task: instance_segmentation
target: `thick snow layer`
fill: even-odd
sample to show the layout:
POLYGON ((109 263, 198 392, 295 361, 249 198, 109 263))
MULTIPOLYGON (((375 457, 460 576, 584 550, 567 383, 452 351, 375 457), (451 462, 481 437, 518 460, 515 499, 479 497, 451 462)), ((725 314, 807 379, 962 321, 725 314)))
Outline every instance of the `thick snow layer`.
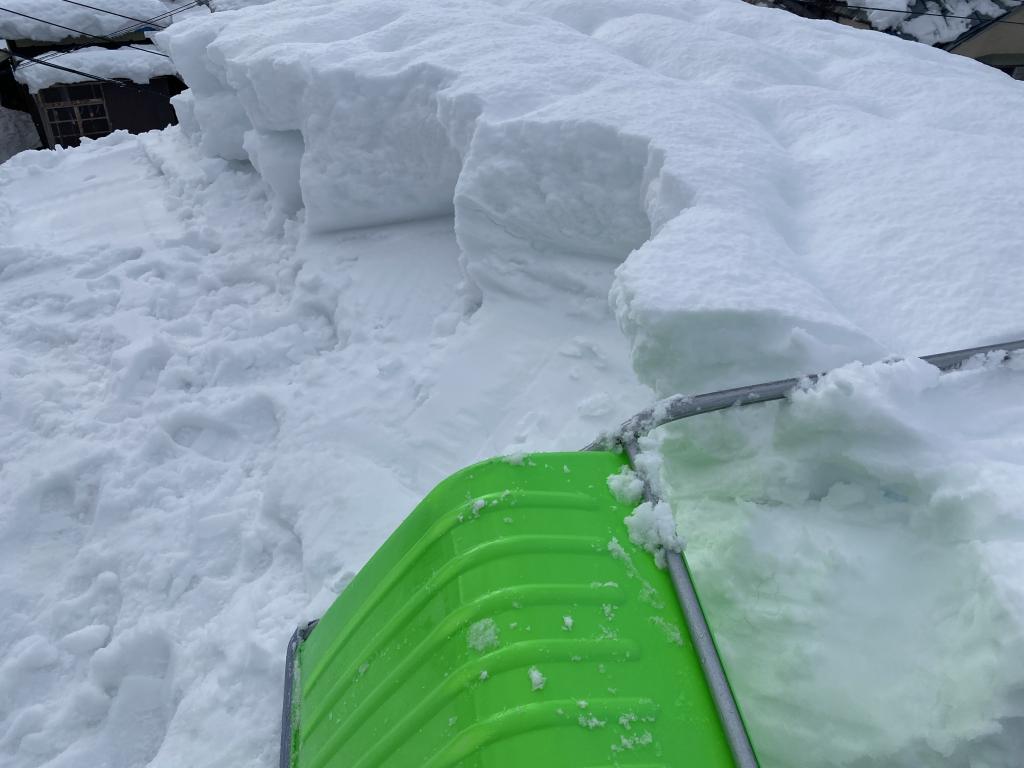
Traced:
POLYGON ((946 376, 919 360, 841 368, 779 408, 775 404, 698 417, 671 428, 662 448, 665 481, 688 543, 688 558, 754 736, 768 766, 1018 766, 1024 750, 1024 623, 1024 405, 1024 359, 1005 364, 978 361, 946 376))
POLYGON ((0 10, 0 38, 45 41, 57 41, 83 36, 108 36, 138 29, 152 29, 166 26, 189 15, 208 14, 204 8, 189 8, 175 14, 176 9, 193 4, 186 0, 98 0, 81 4, 68 3, 63 0, 5 0, 3 5, 6 10, 0 10), (158 18, 156 22, 144 25, 140 22, 158 18))
POLYGON ((96 77, 111 79, 126 79, 144 85, 155 77, 177 74, 171 59, 159 53, 155 46, 141 45, 136 47, 111 49, 99 47, 87 47, 63 54, 53 63, 66 69, 28 62, 21 62, 15 72, 15 78, 27 86, 33 94, 53 85, 65 83, 90 82, 96 77), (78 74, 64 70, 76 70, 86 74, 78 74))
POLYGON ((631 340, 638 374, 662 393, 776 377, 893 352, 916 354, 1024 333, 1016 299, 1024 288, 1019 229, 994 200, 1013 200, 1024 166, 1017 114, 1024 110, 1024 90, 1001 73, 923 46, 737 2, 519 0, 501 8, 482 2, 280 0, 269 5, 189 20, 158 36, 193 89, 176 103, 183 123, 214 157, 253 160, 285 212, 303 206, 310 230, 325 231, 456 212, 456 231, 469 278, 482 291, 530 295, 621 263, 612 295, 620 322, 631 340), (572 269, 558 269, 546 253, 575 253, 572 269), (961 168, 987 190, 977 195, 963 186, 961 168))
POLYGON ((37 148, 40 142, 35 126, 30 116, 25 113, 0 107, 0 163, 4 162, 12 156, 23 150, 37 148))

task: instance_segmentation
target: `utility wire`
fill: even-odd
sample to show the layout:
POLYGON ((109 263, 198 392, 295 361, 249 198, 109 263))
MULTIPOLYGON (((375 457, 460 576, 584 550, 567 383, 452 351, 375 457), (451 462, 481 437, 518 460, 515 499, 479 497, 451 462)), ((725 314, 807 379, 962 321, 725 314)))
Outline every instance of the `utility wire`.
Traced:
POLYGON ((843 3, 826 0, 823 4, 830 5, 834 7, 843 7, 858 10, 881 11, 905 14, 909 16, 934 16, 953 19, 962 19, 985 23, 996 23, 1018 25, 1024 26, 1024 22, 1020 21, 1005 20, 997 18, 991 19, 984 19, 973 16, 966 16, 932 12, 917 12, 910 10, 903 10, 888 8, 863 6, 859 5, 850 5, 843 3))
POLYGON ((149 94, 158 94, 162 96, 166 96, 166 94, 158 90, 134 83, 117 80, 96 75, 76 69, 54 64, 49 62, 25 56, 8 51, 8 54, 13 58, 29 62, 33 62, 38 64, 85 77, 92 81, 101 82, 114 85, 120 87, 134 89, 149 94))
MULTIPOLYGON (((118 42, 112 37, 100 35, 92 35, 77 29, 65 26, 17 11, 0 6, 0 11, 6 12, 58 28, 66 30, 87 38, 95 40, 100 40, 108 42, 118 42)), ((152 54, 168 58, 166 54, 157 51, 126 44, 126 47, 132 48, 152 54)))
MULTIPOLYGON (((185 5, 158 15, 151 19, 141 20, 141 24, 150 24, 181 11, 188 10, 204 4, 199 2, 190 2, 185 5)), ((75 51, 74 50, 53 52, 36 58, 39 63, 51 60, 75 51)), ((123 34, 138 28, 134 25, 130 25, 112 33, 109 37, 116 38, 123 34)), ((35 61, 25 63, 23 66, 27 67, 32 66, 35 61)))
MULTIPOLYGON (((145 21, 149 24, 167 19, 177 13, 205 5, 205 3, 197 0, 193 0, 177 8, 174 8, 145 21)), ((136 25, 128 25, 117 30, 113 33, 115 36, 128 33, 134 31, 138 28, 136 25)))
POLYGON ((152 23, 150 21, 145 20, 115 12, 107 9, 101 8, 72 0, 60 0, 63 2, 113 16, 145 24, 152 23))

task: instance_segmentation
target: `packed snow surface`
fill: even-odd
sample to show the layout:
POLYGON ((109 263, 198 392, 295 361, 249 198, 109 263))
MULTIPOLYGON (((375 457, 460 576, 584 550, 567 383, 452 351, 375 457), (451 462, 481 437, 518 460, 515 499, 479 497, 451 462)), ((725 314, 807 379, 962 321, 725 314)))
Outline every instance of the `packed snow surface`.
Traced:
POLYGON ((70 38, 85 36, 112 36, 140 29, 147 30, 162 28, 189 15, 207 14, 206 8, 197 8, 188 0, 97 0, 93 2, 73 3, 62 0, 5 0, 0 15, 0 38, 58 42, 70 38))
MULTIPOLYGON (((0 598, 0 752, 13 767, 276 765, 283 650, 294 625, 320 614, 416 502, 445 475, 483 456, 581 446, 662 394, 718 388, 853 363, 781 408, 703 417, 644 461, 661 469, 765 766, 911 766, 1016 768, 1022 745, 1021 448, 1020 365, 982 364, 942 379, 923 363, 871 364, 885 355, 933 352, 1024 335, 1022 240, 1010 205, 1024 176, 1023 91, 998 71, 923 46, 728 0, 437 0, 282 0, 185 20, 157 37, 191 87, 175 100, 182 126, 139 137, 117 134, 74 150, 21 154, 0 167, 0 598)), ((674 536, 661 509, 648 508, 636 529, 656 544, 674 536)))
POLYGON ((67 83, 90 82, 96 78, 125 79, 141 84, 146 84, 155 77, 176 74, 174 66, 169 58, 149 44, 113 49, 98 47, 87 47, 62 54, 56 62, 62 69, 32 62, 21 62, 15 71, 15 79, 28 86, 31 93, 37 93, 41 90, 57 84, 67 83), (66 70, 77 70, 81 75, 66 70))
MULTIPOLYGON (((322 235, 307 234, 274 211, 253 168, 200 155, 176 128, 133 138, 121 132, 71 151, 21 154, 0 168, 0 598, 6 619, 0 631, 0 763, 16 767, 276 765, 283 650, 293 626, 318 616, 423 495, 445 476, 476 460, 519 450, 580 446, 651 399, 631 374, 627 349, 605 299, 612 274, 583 294, 563 293, 565 302, 505 298, 477 307, 467 297, 451 217, 322 235)), ((482 627, 481 644, 500 639, 482 627)))

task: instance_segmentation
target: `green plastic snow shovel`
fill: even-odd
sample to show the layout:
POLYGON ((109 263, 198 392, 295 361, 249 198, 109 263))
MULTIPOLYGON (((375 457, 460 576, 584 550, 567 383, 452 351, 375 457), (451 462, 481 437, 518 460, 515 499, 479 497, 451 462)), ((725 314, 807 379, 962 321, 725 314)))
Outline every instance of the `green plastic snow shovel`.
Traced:
MULTIPOLYGON (((510 768, 514 766, 757 767, 757 761, 682 555, 666 552, 668 570, 659 570, 649 553, 631 544, 624 520, 633 510, 610 493, 606 479, 635 461, 638 438, 661 424, 714 410, 784 398, 801 380, 791 379, 694 397, 673 397, 627 421, 616 435, 581 452, 533 454, 514 459, 493 459, 459 471, 433 490, 390 537, 320 620, 297 630, 288 647, 282 729, 281 768, 455 768, 510 768)), ((978 353, 1024 349, 1024 341, 923 358, 946 371, 978 353)))

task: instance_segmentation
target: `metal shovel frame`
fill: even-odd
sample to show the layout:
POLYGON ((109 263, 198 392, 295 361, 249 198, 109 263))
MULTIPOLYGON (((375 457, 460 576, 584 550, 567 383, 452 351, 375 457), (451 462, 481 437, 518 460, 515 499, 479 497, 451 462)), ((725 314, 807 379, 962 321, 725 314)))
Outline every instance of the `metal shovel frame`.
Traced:
MULTIPOLYGON (((618 430, 591 443, 583 450, 606 450, 619 448, 627 454, 630 464, 643 480, 643 500, 656 504, 659 499, 648 479, 638 465, 641 439, 658 427, 704 413, 784 399, 798 387, 813 383, 828 373, 820 373, 692 396, 676 395, 662 400, 624 422, 618 430)), ((693 583, 692 576, 680 551, 667 551, 666 556, 667 566, 692 640, 737 768, 758 768, 758 762, 693 583)), ((318 622, 314 621, 297 628, 287 646, 282 717, 280 768, 291 768, 293 691, 298 646, 306 639, 318 622)), ((1024 349, 1024 340, 1001 343, 927 356, 920 358, 944 372, 957 369, 968 359, 981 354, 1002 353, 1002 361, 1008 360, 1012 352, 1024 349)))

